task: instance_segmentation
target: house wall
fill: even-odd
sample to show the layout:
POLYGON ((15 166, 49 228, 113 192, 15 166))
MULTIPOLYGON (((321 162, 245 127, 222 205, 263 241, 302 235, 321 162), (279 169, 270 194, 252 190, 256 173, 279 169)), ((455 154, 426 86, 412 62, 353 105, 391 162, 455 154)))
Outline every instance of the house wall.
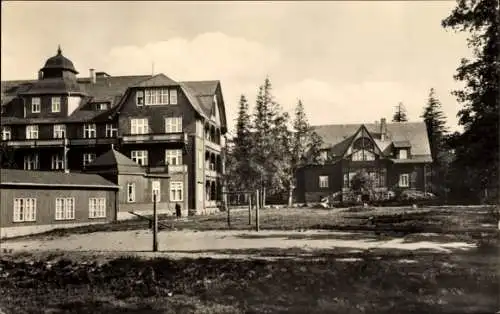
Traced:
POLYGON ((363 168, 368 170, 372 169, 374 170, 386 168, 387 170, 386 184, 389 189, 399 189, 399 180, 400 174, 408 173, 410 186, 402 189, 414 189, 424 191, 424 168, 423 164, 393 164, 387 160, 365 161, 354 162, 346 160, 343 160, 335 164, 309 167, 300 169, 297 174, 297 202, 317 202, 324 196, 330 195, 341 190, 343 185, 343 172, 355 172, 363 168), (319 176, 329 175, 329 184, 328 188, 319 188, 319 176))
POLYGON ((170 179, 166 178, 157 178, 145 177, 141 174, 122 174, 118 175, 118 185, 120 186, 119 199, 119 212, 122 213, 132 211, 137 212, 150 211, 153 209, 152 188, 152 181, 160 181, 160 199, 157 205, 157 210, 174 212, 176 202, 170 201, 170 182, 180 181, 184 183, 183 201, 177 203, 181 206, 181 210, 187 210, 188 206, 189 195, 187 192, 188 177, 187 173, 175 173, 177 174, 172 174, 170 179), (136 189, 135 202, 129 203, 127 197, 127 187, 129 183, 135 183, 136 189))
POLYGON ((0 194, 1 199, 0 210, 0 227, 25 227, 39 225, 59 224, 90 223, 110 221, 114 219, 115 211, 115 190, 95 189, 79 189, 47 188, 9 187, 0 187, 0 194), (36 222, 13 222, 14 198, 37 198, 36 222), (75 201, 75 219, 71 220, 55 220, 55 200, 60 197, 74 197, 75 201), (94 197, 106 197, 106 218, 89 218, 89 198, 94 197))
POLYGON ((297 195, 297 200, 300 202, 317 202, 323 197, 341 190, 342 186, 342 174, 340 164, 336 163, 337 164, 330 164, 319 166, 315 166, 303 168, 298 174, 297 195), (321 188, 319 184, 319 176, 329 176, 328 188, 321 188))

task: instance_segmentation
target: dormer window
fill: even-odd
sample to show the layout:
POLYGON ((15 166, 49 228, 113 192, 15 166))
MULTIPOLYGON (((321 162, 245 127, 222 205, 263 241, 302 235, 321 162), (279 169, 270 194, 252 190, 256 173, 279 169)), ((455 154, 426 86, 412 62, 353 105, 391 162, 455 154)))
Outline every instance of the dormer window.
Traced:
POLYGON ((398 153, 399 153, 398 155, 398 159, 407 159, 408 157, 408 150, 406 149, 400 149, 398 153))
POLYGON ((97 105, 97 109, 100 111, 104 111, 108 109, 108 104, 106 103, 98 103, 97 105))
POLYGON ((52 112, 60 112, 61 110, 61 97, 52 97, 51 102, 51 108, 52 112))
POLYGON ((40 102, 40 98, 38 97, 33 97, 31 103, 32 113, 40 113, 40 106, 41 108, 40 102))
POLYGON ((144 90, 145 98, 145 105, 168 105, 169 103, 169 93, 168 89, 164 88, 159 88, 155 89, 148 89, 144 90))

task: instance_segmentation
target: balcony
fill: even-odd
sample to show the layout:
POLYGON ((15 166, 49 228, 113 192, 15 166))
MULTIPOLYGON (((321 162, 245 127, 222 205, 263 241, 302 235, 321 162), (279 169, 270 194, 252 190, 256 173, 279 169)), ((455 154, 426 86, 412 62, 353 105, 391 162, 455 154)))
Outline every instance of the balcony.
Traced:
POLYGON ((54 147, 63 147, 64 145, 64 139, 29 139, 25 140, 12 140, 2 141, 3 144, 9 146, 7 147, 20 148, 31 148, 54 147))
POLYGON ((179 133, 175 133, 153 134, 127 134, 122 136, 122 140, 123 144, 128 144, 151 143, 187 143, 188 139, 187 137, 187 133, 181 132, 179 133))
POLYGON ((146 171, 149 173, 166 173, 170 174, 187 173, 187 165, 159 165, 157 166, 149 166, 145 167, 146 171))
POLYGON ((221 150, 221 145, 218 144, 210 141, 209 140, 205 140, 205 146, 206 148, 211 150, 215 152, 220 152, 221 150))
POLYGON ((215 170, 205 169, 205 175, 208 177, 215 178, 220 177, 220 173, 219 173, 215 170))
POLYGON ((168 172, 169 174, 182 173, 187 173, 187 165, 168 165, 168 172))
POLYGON ((119 141, 115 138, 73 138, 69 140, 69 144, 72 146, 87 146, 106 145, 117 144, 118 142, 119 141))

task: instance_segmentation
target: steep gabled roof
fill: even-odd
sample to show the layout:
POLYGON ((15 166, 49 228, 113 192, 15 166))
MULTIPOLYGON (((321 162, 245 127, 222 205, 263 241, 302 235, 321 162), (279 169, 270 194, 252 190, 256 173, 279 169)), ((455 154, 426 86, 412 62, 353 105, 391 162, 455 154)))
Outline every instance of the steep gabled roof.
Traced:
MULTIPOLYGON (((366 128, 380 149, 386 154, 390 149, 393 142, 399 142, 406 141, 411 144, 412 156, 417 155, 430 156, 430 147, 426 127, 424 122, 398 122, 396 123, 387 123, 387 138, 384 140, 381 139, 380 124, 370 123, 372 124, 364 124, 366 128)), ((329 148, 336 149, 339 145, 344 146, 349 138, 353 136, 362 124, 339 124, 337 125, 325 125, 313 126, 314 131, 323 139, 324 144, 324 148, 329 148)))
POLYGON ((0 169, 0 184, 5 185, 13 185, 17 186, 21 185, 32 186, 43 186, 66 187, 72 187, 76 188, 80 187, 89 188, 107 188, 118 189, 119 187, 111 182, 96 174, 73 173, 69 173, 50 171, 35 171, 27 170, 5 169, 0 169))
POLYGON ((133 87, 152 87, 171 86, 176 86, 179 84, 173 80, 165 75, 161 73, 156 75, 155 75, 148 78, 132 86, 133 87))

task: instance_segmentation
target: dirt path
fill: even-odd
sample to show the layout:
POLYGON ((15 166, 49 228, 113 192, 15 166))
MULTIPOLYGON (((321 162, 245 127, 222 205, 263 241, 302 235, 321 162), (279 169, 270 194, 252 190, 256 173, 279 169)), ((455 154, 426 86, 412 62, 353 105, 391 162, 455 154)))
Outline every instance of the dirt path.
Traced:
POLYGON ((429 237, 429 240, 419 241, 408 241, 408 238, 390 238, 380 239, 372 234, 366 233, 319 231, 263 231, 259 232, 239 231, 207 231, 203 232, 189 231, 159 232, 159 253, 151 253, 152 241, 152 233, 148 229, 139 231, 102 232, 64 237, 21 241, 7 241, 2 243, 2 249, 17 251, 43 252, 52 251, 93 252, 128 255, 186 257, 211 257, 216 258, 233 257, 249 257, 248 250, 255 251, 270 249, 298 249, 312 252, 315 250, 342 249, 348 252, 358 252, 362 250, 380 249, 413 250, 424 249, 447 253, 453 250, 460 250, 472 248, 474 244, 462 242, 454 242, 445 236, 420 234, 420 239, 429 237))

